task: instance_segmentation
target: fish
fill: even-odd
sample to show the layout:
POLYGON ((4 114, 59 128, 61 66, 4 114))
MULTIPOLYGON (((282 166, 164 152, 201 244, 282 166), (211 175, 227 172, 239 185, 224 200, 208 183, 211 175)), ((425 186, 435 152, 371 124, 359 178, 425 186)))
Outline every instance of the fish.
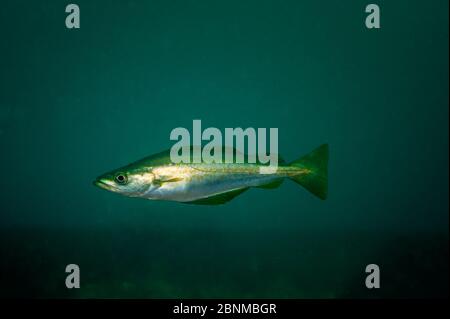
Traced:
POLYGON ((170 158, 170 150, 165 151, 149 156, 125 166, 111 171, 101 175, 95 179, 94 185, 108 191, 130 197, 137 197, 152 200, 161 200, 200 205, 220 205, 228 202, 251 188, 273 189, 279 187, 286 178, 296 182, 318 198, 325 200, 328 194, 328 168, 329 148, 328 144, 323 144, 311 152, 288 164, 280 156, 277 169, 270 173, 261 173, 261 167, 267 165, 259 162, 249 163, 248 156, 243 157, 247 159, 242 163, 208 163, 202 160, 197 163, 173 163, 170 158))

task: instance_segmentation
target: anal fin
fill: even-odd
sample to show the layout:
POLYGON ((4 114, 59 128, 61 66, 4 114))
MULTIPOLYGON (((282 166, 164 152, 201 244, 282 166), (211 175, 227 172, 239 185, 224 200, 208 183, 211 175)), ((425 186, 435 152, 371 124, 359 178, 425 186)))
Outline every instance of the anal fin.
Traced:
POLYGON ((256 186, 257 188, 268 189, 273 189, 278 187, 282 184, 283 180, 283 178, 281 178, 266 184, 258 186, 256 186))
POLYGON ((189 204, 204 205, 220 205, 232 200, 234 198, 241 194, 247 190, 248 190, 248 187, 244 188, 243 188, 230 191, 222 193, 205 198, 203 198, 185 203, 189 204))

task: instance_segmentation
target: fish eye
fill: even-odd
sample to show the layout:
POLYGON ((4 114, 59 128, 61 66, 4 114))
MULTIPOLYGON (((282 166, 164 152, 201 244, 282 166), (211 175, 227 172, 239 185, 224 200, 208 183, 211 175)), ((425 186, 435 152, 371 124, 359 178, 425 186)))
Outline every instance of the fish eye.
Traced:
POLYGON ((115 181, 119 184, 126 184, 127 182, 127 176, 125 174, 121 173, 120 173, 115 176, 115 181))

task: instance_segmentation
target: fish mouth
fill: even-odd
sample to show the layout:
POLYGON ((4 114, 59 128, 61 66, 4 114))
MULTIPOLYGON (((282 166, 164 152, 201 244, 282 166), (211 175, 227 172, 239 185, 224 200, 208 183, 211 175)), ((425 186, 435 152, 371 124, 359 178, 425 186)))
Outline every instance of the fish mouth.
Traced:
POLYGON ((113 191, 116 189, 113 186, 108 183, 108 181, 102 179, 98 179, 93 182, 94 185, 100 188, 111 191, 113 191))

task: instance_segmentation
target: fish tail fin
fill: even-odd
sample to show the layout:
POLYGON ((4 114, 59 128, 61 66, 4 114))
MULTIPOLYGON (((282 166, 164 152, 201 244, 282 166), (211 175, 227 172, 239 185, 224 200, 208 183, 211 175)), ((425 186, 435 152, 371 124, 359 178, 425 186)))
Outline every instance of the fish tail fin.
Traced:
POLYGON ((289 164, 290 167, 296 167, 306 169, 308 172, 291 177, 291 179, 299 184, 316 196, 323 200, 327 199, 328 187, 328 166, 329 148, 328 144, 323 144, 308 154, 289 164))

